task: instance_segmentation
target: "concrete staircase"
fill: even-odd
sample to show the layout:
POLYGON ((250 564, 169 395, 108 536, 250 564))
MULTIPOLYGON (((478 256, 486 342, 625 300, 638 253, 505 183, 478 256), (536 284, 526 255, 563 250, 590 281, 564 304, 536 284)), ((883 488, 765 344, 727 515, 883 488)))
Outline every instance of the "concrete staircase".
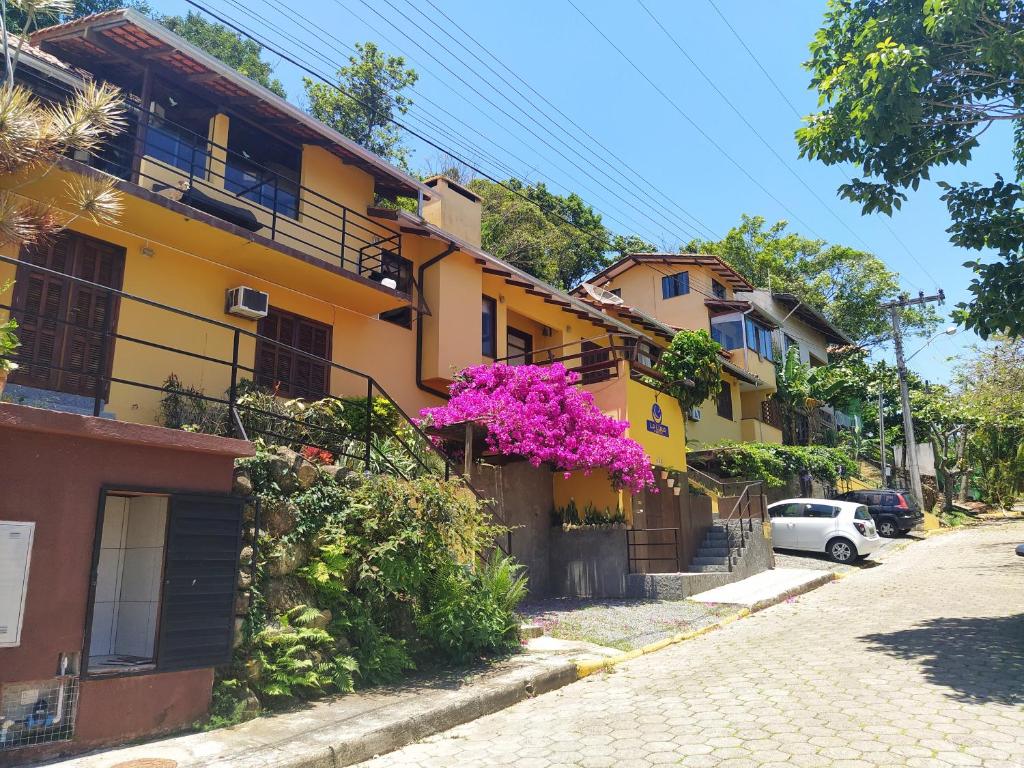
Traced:
POLYGON ((743 555, 743 548, 740 544, 741 540, 739 528, 740 521, 724 521, 718 520, 708 531, 688 570, 692 573, 726 573, 731 571, 730 564, 734 569, 743 555))

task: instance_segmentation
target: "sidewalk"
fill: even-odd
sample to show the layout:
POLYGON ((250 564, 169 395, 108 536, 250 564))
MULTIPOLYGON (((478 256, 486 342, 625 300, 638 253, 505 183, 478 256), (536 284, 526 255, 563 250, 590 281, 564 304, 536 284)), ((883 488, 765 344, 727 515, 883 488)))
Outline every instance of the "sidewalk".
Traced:
POLYGON ((530 641, 523 653, 482 670, 464 670, 316 702, 300 710, 259 718, 230 728, 190 734, 73 758, 56 763, 61 768, 114 768, 120 765, 162 765, 182 768, 343 768, 369 759, 563 686, 590 674, 724 626, 754 611, 835 578, 831 572, 786 569, 782 577, 766 578, 777 572, 769 571, 682 602, 624 601, 561 602, 563 607, 575 606, 576 611, 561 611, 562 624, 571 624, 571 613, 588 614, 581 626, 592 627, 614 618, 613 635, 645 621, 657 623, 658 640, 638 648, 635 643, 651 634, 627 632, 630 650, 599 645, 580 637, 540 637, 530 641), (709 594, 732 588, 724 597, 737 602, 707 599, 709 594))

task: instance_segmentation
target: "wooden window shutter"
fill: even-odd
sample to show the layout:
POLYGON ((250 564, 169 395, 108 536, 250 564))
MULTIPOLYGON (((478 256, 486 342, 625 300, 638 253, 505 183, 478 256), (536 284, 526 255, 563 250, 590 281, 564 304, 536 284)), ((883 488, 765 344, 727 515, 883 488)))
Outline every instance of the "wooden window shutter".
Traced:
POLYGON ((258 333, 262 337, 257 344, 257 367, 256 380, 259 385, 274 389, 279 395, 312 399, 324 397, 329 393, 330 370, 328 361, 331 355, 331 327, 319 322, 274 308, 270 308, 268 315, 259 322, 258 333), (324 360, 315 360, 305 355, 298 354, 297 349, 324 360))
POLYGON ((240 549, 243 499, 226 496, 174 496, 171 500, 166 546, 163 592, 157 655, 157 669, 163 671, 217 666, 229 662, 232 654, 237 574, 240 549))

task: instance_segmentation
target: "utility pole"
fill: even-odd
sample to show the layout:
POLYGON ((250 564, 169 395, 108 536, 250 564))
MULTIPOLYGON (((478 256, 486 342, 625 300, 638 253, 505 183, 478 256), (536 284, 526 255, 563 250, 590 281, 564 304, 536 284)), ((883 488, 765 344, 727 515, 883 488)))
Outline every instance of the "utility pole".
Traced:
POLYGON ((901 394, 907 461, 911 484, 911 490, 918 503, 920 509, 924 510, 924 502, 918 458, 916 438, 914 432, 907 380, 907 369, 903 346, 902 330, 900 326, 900 310, 913 305, 923 305, 933 302, 944 303, 945 298, 944 291, 939 289, 936 295, 926 296, 921 291, 916 298, 910 298, 908 294, 901 295, 899 299, 884 305, 883 308, 889 309, 893 326, 893 336, 901 394))
POLYGON ((883 405, 883 397, 881 384, 879 384, 878 401, 879 423, 879 435, 882 479, 882 488, 888 488, 888 477, 885 440, 885 423, 883 405))

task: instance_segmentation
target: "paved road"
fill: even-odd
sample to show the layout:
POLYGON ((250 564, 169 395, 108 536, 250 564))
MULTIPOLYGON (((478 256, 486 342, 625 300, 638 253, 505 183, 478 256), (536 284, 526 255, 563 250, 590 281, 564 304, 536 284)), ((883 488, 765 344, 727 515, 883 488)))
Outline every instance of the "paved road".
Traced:
POLYGON ((1013 545, 1024 540, 1024 523, 1016 522, 958 531, 915 543, 876 566, 699 639, 621 665, 612 673, 596 676, 364 764, 364 768, 456 766, 639 768, 663 765, 730 768, 750 766, 923 766, 974 765, 990 768, 1024 768, 1024 559, 1013 555, 1013 545))

